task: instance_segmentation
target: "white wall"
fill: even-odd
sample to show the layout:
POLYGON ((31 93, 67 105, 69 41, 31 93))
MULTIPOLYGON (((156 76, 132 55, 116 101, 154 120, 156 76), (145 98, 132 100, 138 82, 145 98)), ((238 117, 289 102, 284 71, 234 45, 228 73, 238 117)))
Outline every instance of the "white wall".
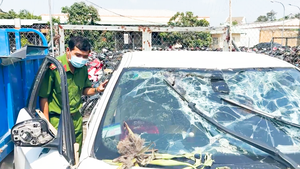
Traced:
POLYGON ((240 42, 240 46, 251 47, 252 47, 257 44, 259 43, 260 29, 254 28, 256 29, 244 29, 242 30, 246 33, 242 34, 241 35, 240 42))

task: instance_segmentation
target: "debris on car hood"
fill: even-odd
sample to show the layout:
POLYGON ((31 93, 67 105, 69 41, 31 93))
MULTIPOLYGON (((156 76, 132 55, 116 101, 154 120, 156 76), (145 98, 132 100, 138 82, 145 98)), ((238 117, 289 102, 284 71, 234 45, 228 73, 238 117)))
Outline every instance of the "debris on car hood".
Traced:
POLYGON ((145 140, 141 138, 138 134, 133 133, 126 122, 124 122, 124 128, 128 131, 128 135, 124 138, 126 139, 120 141, 117 146, 118 151, 121 155, 121 156, 111 161, 109 160, 103 160, 106 162, 113 165, 117 164, 119 166, 118 169, 128 169, 134 166, 145 166, 149 164, 153 165, 166 166, 188 166, 185 168, 191 168, 195 169, 200 166, 204 167, 209 165, 211 167, 214 161, 211 154, 206 153, 203 157, 203 164, 202 161, 202 156, 201 152, 195 153, 189 153, 180 155, 162 154, 157 153, 156 149, 150 149, 152 143, 147 146, 144 146, 145 140), (192 164, 187 162, 183 162, 175 160, 177 158, 183 158, 192 160, 196 163, 192 164))
POLYGON ((146 147, 144 147, 145 140, 141 138, 138 134, 134 134, 127 124, 128 123, 124 122, 124 129, 128 131, 128 135, 124 138, 126 139, 120 141, 117 146, 118 151, 121 155, 121 156, 113 160, 113 162, 117 162, 123 164, 118 168, 126 169, 130 168, 133 166, 137 166, 141 165, 144 166, 150 162, 153 158, 153 154, 155 150, 153 150, 149 151, 149 147, 150 148, 152 144, 151 144, 146 147), (150 152, 152 151, 151 155, 150 153, 146 154, 146 152, 150 152))

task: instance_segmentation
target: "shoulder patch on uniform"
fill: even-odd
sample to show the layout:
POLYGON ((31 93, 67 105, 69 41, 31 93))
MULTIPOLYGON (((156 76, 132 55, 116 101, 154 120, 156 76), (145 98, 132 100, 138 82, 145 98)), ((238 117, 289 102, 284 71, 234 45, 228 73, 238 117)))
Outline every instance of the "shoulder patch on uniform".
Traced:
POLYGON ((57 68, 54 64, 52 64, 48 67, 52 70, 53 70, 57 68))

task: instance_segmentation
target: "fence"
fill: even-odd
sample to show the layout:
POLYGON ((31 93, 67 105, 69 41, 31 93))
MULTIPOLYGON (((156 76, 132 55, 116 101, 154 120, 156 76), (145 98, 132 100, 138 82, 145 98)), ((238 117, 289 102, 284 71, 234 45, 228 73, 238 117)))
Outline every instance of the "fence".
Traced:
POLYGON ((272 37, 272 42, 275 42, 277 40, 283 40, 284 43, 285 41, 284 46, 289 47, 292 45, 290 44, 294 44, 291 46, 299 46, 300 42, 300 33, 294 37, 272 37), (294 45, 297 44, 299 45, 294 45))
MULTIPOLYGON (((60 39, 60 44, 61 54, 64 53, 65 43, 71 36, 80 35, 90 38, 92 44, 95 51, 98 51, 104 48, 111 50, 160 50, 172 47, 178 48, 193 49, 204 47, 208 47, 212 50, 224 48, 227 45, 228 39, 226 32, 227 26, 212 28, 214 27, 142 27, 134 26, 136 27, 129 26, 95 26, 73 25, 61 25, 59 31, 61 36, 60 39)), ((275 43, 291 46, 299 46, 300 44, 299 38, 294 38, 300 36, 299 19, 294 19, 290 20, 286 20, 286 25, 282 26, 282 22, 268 22, 234 25, 231 30, 233 40, 238 47, 245 47, 249 48, 259 43, 266 42, 271 42, 273 38, 275 43)))
POLYGON ((149 50, 169 48, 170 46, 177 47, 193 48, 198 47, 205 46, 209 46, 212 41, 209 31, 210 33, 214 28, 204 27, 156 27, 126 26, 97 26, 75 25, 59 25, 60 43, 60 54, 64 53, 66 42, 71 38, 69 37, 78 35, 90 38, 94 51, 99 52, 101 49, 106 48, 109 50, 144 50, 149 51, 149 50))
MULTIPOLYGON (((158 27, 132 26, 101 26, 79 25, 54 25, 54 51, 56 56, 64 53, 67 46, 67 42, 70 38, 72 36, 80 35, 89 38, 94 51, 98 52, 105 48, 112 51, 127 50, 167 50, 171 48, 181 48, 191 50, 201 50, 202 47, 207 47, 211 50, 221 50, 227 48, 229 38, 226 33, 227 25, 222 25, 219 27, 158 27)), ((232 35, 232 39, 238 47, 244 47, 249 48, 259 43, 272 41, 272 38, 276 44, 277 43, 288 46, 300 46, 300 39, 295 37, 300 37, 300 19, 290 19, 284 21, 243 23, 239 23, 231 28, 232 35)), ((21 33, 20 37, 22 40, 22 46, 27 44, 36 45, 40 45, 41 41, 38 36, 33 32, 21 33)), ((22 25, 22 28, 32 28, 41 31, 47 38, 49 43, 49 25, 45 24, 35 24, 33 25, 22 25)), ((13 33, 10 34, 11 52, 15 51, 15 41, 13 33)), ((13 25, 2 25, 0 28, 13 28, 13 25)))
MULTIPOLYGON (((35 32, 31 32, 31 31, 29 32, 20 32, 19 35, 20 35, 19 37, 21 40, 21 47, 25 46, 26 45, 37 45, 39 46, 43 44, 41 37, 35 32)), ((47 38, 47 41, 49 41, 49 34, 48 36, 49 25, 42 25, 38 24, 36 25, 22 25, 22 28, 31 28, 39 31, 44 34, 47 38)), ((19 36, 15 36, 15 32, 9 32, 8 34, 9 38, 10 52, 12 53, 16 51, 16 40, 15 38, 19 36)), ((13 25, 0 25, 0 29, 11 29, 16 27, 13 25)))

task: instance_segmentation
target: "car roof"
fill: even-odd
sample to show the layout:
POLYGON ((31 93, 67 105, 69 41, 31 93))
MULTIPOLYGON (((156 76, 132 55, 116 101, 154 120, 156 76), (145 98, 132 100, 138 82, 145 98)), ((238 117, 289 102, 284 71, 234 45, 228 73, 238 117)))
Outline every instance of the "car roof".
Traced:
POLYGON ((277 67, 280 68, 287 67, 294 68, 293 65, 279 59, 265 55, 261 54, 241 52, 220 52, 198 51, 142 51, 140 52, 134 52, 126 53, 123 58, 124 62, 123 67, 134 68, 181 68, 216 69, 228 69, 251 68, 273 68, 277 67))

